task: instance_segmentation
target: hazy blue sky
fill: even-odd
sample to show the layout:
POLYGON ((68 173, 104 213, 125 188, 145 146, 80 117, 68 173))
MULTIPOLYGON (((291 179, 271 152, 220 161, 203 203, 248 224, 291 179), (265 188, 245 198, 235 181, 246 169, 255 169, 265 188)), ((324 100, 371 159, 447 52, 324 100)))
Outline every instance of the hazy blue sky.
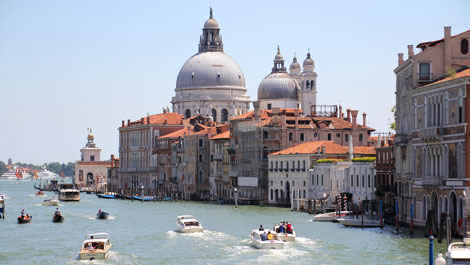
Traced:
POLYGON ((103 149, 102 158, 108 159, 111 153, 118 154, 118 128, 123 120, 136 120, 145 115, 159 113, 163 106, 170 106, 179 69, 189 57, 196 53, 202 27, 209 14, 209 6, 213 6, 215 19, 219 22, 225 50, 240 66, 244 73, 249 96, 256 101, 258 84, 270 71, 278 44, 289 66, 295 51, 301 64, 309 47, 318 73, 317 104, 339 104, 368 113, 368 125, 380 131, 388 131, 392 116, 390 110, 394 104, 395 77, 393 71, 397 64, 397 52, 407 53, 406 45, 443 38, 443 26, 451 25, 453 35, 470 29, 470 1, 206 1, 150 1, 84 0, 78 1, 0 0, 0 160, 6 161, 10 155, 16 161, 39 163, 54 161, 65 162, 79 159, 79 150, 86 142, 87 128, 92 127, 98 145, 103 149))

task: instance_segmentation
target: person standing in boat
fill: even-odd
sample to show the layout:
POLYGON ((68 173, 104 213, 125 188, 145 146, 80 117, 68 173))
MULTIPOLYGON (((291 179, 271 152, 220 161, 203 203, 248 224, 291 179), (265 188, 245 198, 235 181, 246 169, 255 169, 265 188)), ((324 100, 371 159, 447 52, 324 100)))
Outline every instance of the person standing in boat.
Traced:
POLYGON ((20 215, 23 219, 25 215, 25 210, 23 209, 22 208, 20 215))
POLYGON ((287 231, 286 232, 290 234, 292 234, 293 230, 292 225, 288 222, 287 221, 287 226, 286 227, 287 231))
POLYGON ((264 231, 264 229, 262 225, 260 225, 259 230, 260 231, 264 231))
POLYGON ((57 207, 54 214, 56 216, 61 216, 61 213, 59 209, 57 207))

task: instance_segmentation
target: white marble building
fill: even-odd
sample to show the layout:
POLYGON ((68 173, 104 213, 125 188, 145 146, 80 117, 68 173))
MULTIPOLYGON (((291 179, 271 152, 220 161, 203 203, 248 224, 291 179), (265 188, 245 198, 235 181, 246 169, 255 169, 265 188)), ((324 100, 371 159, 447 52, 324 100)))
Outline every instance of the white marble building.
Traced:
POLYGON ((246 94, 245 79, 242 71, 238 65, 233 59, 223 52, 223 45, 219 26, 217 22, 213 17, 211 8, 210 17, 204 24, 203 33, 200 38, 199 51, 185 62, 178 75, 175 91, 176 93, 171 102, 173 106, 173 111, 182 115, 186 118, 200 114, 204 117, 212 117, 214 121, 225 123, 230 119, 234 117, 248 112, 250 105, 250 98, 246 94))

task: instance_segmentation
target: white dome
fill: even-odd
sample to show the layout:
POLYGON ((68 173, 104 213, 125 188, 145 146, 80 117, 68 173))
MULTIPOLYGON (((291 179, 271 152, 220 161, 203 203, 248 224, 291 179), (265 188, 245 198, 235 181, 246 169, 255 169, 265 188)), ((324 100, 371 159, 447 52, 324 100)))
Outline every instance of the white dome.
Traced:
POLYGON ((233 87, 246 90, 245 85, 245 78, 238 64, 229 56, 222 52, 205 52, 196 54, 187 60, 181 69, 177 77, 176 90, 187 88, 227 87, 233 87))
POLYGON ((297 92, 299 87, 297 83, 290 75, 285 72, 275 72, 265 77, 259 86, 258 91, 258 100, 267 99, 298 99, 298 94, 297 92))

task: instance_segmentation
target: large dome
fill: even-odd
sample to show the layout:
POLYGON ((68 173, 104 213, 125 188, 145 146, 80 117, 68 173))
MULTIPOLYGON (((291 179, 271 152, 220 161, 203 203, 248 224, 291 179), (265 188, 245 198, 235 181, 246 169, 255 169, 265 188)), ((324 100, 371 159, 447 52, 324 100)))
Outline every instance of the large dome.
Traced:
POLYGON ((188 88, 234 87, 246 90, 245 85, 245 78, 238 64, 229 56, 222 52, 202 52, 194 55, 185 62, 177 77, 176 90, 188 88))
POLYGON ((259 86, 258 91, 258 100, 265 99, 298 99, 298 94, 297 92, 299 88, 297 83, 290 75, 285 72, 275 72, 265 77, 259 86))

